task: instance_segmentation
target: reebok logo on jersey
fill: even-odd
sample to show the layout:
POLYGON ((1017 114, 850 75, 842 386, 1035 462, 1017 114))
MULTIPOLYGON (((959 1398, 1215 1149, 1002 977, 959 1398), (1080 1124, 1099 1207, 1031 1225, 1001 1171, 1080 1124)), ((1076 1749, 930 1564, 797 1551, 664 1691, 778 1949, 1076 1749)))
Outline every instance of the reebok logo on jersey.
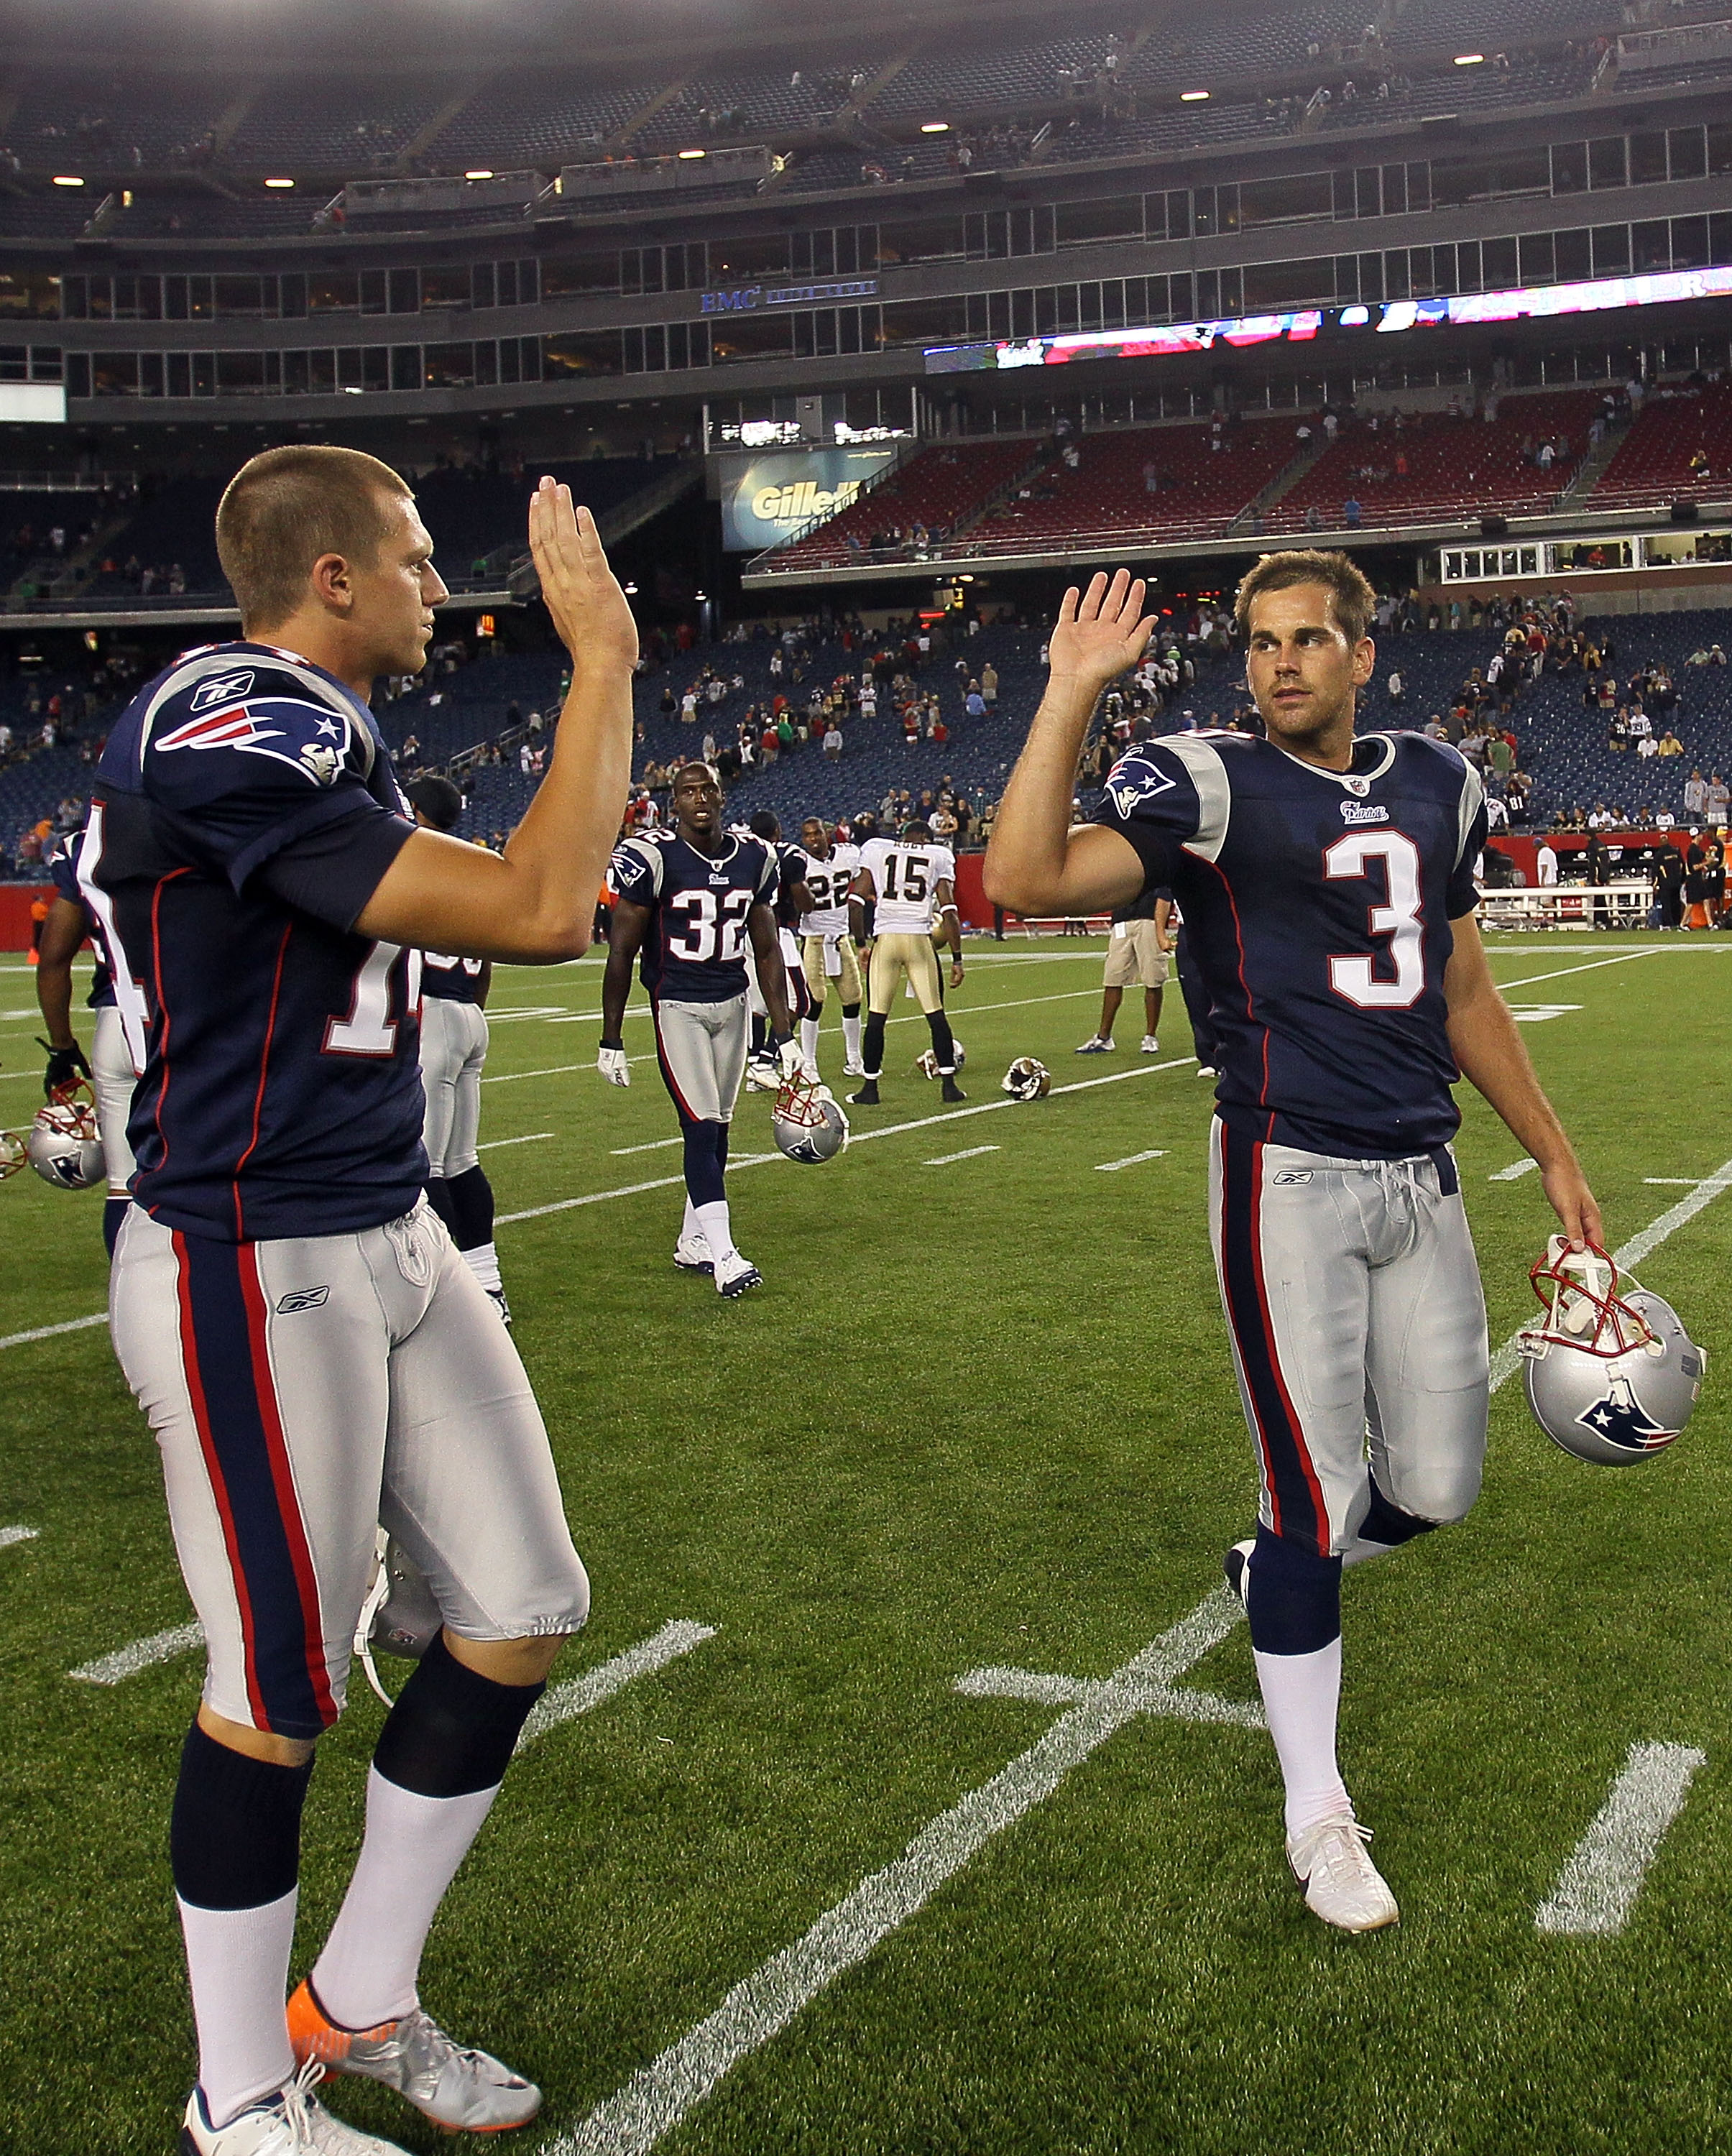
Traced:
POLYGON ((1108 777, 1106 790, 1118 814, 1126 818, 1132 814, 1137 807, 1174 788, 1175 779, 1139 757, 1131 757, 1123 759, 1108 777))
POLYGON ((196 690, 190 701, 190 710, 195 714, 208 711, 216 706, 235 703, 244 698, 254 682, 255 672, 249 670, 218 676, 205 682, 196 690))
POLYGON ((1284 1170, 1277 1173, 1272 1180, 1276 1187, 1307 1184, 1312 1180, 1313 1170, 1284 1170))
POLYGON ((1388 823, 1388 810, 1385 806, 1344 800, 1340 805, 1340 812, 1344 823, 1350 826, 1359 826, 1388 823))
POLYGON ((318 1286, 286 1292, 275 1303, 275 1313, 285 1315, 324 1306, 327 1301, 329 1294, 328 1284, 318 1286))

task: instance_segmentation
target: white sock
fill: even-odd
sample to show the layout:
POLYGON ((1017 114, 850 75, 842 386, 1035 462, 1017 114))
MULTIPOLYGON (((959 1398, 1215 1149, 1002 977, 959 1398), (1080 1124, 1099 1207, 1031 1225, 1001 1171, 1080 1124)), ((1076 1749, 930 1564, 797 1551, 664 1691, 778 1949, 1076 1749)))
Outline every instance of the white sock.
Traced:
POLYGON ((496 1245, 491 1240, 486 1244, 464 1250, 459 1254, 486 1290, 501 1291, 502 1286, 496 1245))
POLYGON ((703 1232, 696 1210, 688 1195, 686 1200, 680 1238, 683 1241, 696 1239, 702 1240, 703 1232))
POLYGON ((845 1051, 846 1060, 857 1065, 861 1061, 862 1020, 857 1015, 852 1018, 844 1017, 842 1022, 845 1040, 845 1051))
POLYGON ((219 2128, 292 2079, 296 2066, 286 2027, 285 1999, 299 1890, 293 1889, 273 1902, 238 1909, 208 1909, 178 1901, 198 2035, 200 2085, 210 2123, 219 2128))
POLYGON ((424 1943, 439 1902, 487 1815, 499 1787, 451 1798, 434 1798, 405 1790, 372 1768, 368 1775, 364 1840, 356 1869, 331 1933, 312 1970, 312 1985, 328 2018, 347 2030, 370 2029, 400 2018, 417 2005, 416 1980, 424 1943))
POLYGON ((718 1200, 695 1208, 700 1231, 707 1240, 712 1260, 719 1265, 737 1255, 732 1240, 728 1205, 726 1200, 718 1200))
POLYGON ((1322 1820, 1352 1810, 1337 1763, 1336 1736, 1342 1662, 1339 1635, 1323 1648, 1300 1655, 1253 1653, 1270 1732, 1276 1747, 1284 1780, 1286 1833, 1291 1840, 1322 1820))
POLYGON ((808 1017, 800 1021, 801 1054, 807 1064, 815 1065, 818 1053, 820 1027, 820 1020, 815 1017, 808 1017))

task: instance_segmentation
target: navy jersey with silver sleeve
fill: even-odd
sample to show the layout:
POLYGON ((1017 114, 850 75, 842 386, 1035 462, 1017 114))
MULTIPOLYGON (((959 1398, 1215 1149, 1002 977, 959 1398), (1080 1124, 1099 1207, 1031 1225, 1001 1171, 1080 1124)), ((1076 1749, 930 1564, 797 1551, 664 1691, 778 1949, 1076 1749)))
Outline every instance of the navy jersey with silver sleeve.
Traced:
POLYGON ((1126 836, 1144 864, 1144 891, 1169 886, 1184 914, 1190 949, 1209 993, 1219 1044, 1221 1112, 1229 1123, 1267 1141, 1335 1157, 1395 1158, 1435 1150, 1450 1140, 1461 1120, 1450 1089, 1459 1075, 1447 1039, 1443 974, 1455 943, 1450 922, 1472 912, 1478 899, 1472 873, 1487 829, 1481 780, 1456 749, 1416 733, 1360 736, 1346 773, 1303 762, 1268 742, 1226 733, 1175 737, 1140 745, 1114 766, 1096 820, 1126 836))
POLYGON ((116 1001, 112 965, 100 924, 78 882, 78 855, 85 834, 81 830, 56 840, 45 862, 58 895, 80 907, 95 956, 93 981, 85 1002, 91 1010, 112 1006, 116 1001))
POLYGON ((101 758, 80 864, 80 886, 115 950, 117 998, 140 1078, 128 1132, 138 1163, 133 1199, 171 1229, 232 1242, 338 1235, 379 1225, 412 1209, 426 1173, 418 1049, 420 954, 356 934, 352 925, 414 829, 368 708, 337 680, 292 653, 237 642, 188 653, 141 691, 113 729, 101 758))
POLYGON ((801 845, 780 840, 774 844, 779 877, 779 891, 775 909, 779 927, 798 932, 801 915, 800 905, 791 895, 792 888, 804 881, 812 860, 801 845))
POLYGON ((746 992, 749 908, 757 901, 775 906, 779 889, 776 851, 761 839, 729 833, 718 855, 706 855, 672 833, 656 832, 622 840, 612 857, 609 879, 620 897, 650 909, 653 915, 640 951, 640 978, 653 1001, 721 1002, 746 992))
POLYGON ((478 1000, 486 961, 426 952, 422 953, 421 988, 423 995, 455 1002, 474 1004, 478 1000))

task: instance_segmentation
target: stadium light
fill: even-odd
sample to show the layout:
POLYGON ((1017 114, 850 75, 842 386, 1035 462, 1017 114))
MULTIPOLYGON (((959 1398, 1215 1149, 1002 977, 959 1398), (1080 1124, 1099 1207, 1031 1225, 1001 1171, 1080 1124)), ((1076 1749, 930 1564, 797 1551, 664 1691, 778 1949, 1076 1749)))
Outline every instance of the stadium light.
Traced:
POLYGON ((66 175, 59 175, 53 177, 53 184, 58 187, 74 188, 80 188, 85 184, 82 177, 66 175))
POLYGON ((1469 53, 1455 56, 1453 64, 1462 67, 1481 64, 1484 63, 1484 54, 1478 53, 1469 53))
POLYGON ((681 151, 676 154, 681 161, 692 161, 703 159, 707 153, 702 148, 692 148, 681 151))
POLYGON ((478 182, 491 180, 495 175, 492 168, 476 168, 465 171, 463 176, 465 181, 478 182))
POLYGON ((296 183, 292 177, 266 177, 264 184, 267 189, 280 190, 293 189, 296 183))
POLYGON ((1180 94, 1180 101, 1185 102, 1208 101, 1211 95, 1207 90, 1193 90, 1180 94))
POLYGON ((930 135, 949 131, 949 123, 940 121, 930 121, 922 124, 920 131, 923 134, 930 135))

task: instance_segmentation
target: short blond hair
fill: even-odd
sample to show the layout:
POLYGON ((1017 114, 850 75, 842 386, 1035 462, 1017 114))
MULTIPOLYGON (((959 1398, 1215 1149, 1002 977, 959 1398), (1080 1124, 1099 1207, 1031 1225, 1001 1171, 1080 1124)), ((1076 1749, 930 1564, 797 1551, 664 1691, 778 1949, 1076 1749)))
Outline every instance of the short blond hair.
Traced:
POLYGON ((366 453, 336 445, 303 444, 270 449, 250 459, 231 480, 218 505, 215 529, 219 560, 239 605, 244 626, 266 628, 287 620, 302 604, 312 567, 324 555, 337 554, 358 563, 372 563, 390 528, 384 502, 414 499, 409 484, 388 465, 366 453))
POLYGON ((1257 596, 1303 584, 1320 584, 1330 590, 1334 620, 1351 645, 1366 638, 1375 614, 1376 594, 1368 578, 1344 552, 1297 548, 1263 555, 1241 583, 1235 602, 1235 622, 1241 634, 1248 634, 1251 604, 1257 596))

